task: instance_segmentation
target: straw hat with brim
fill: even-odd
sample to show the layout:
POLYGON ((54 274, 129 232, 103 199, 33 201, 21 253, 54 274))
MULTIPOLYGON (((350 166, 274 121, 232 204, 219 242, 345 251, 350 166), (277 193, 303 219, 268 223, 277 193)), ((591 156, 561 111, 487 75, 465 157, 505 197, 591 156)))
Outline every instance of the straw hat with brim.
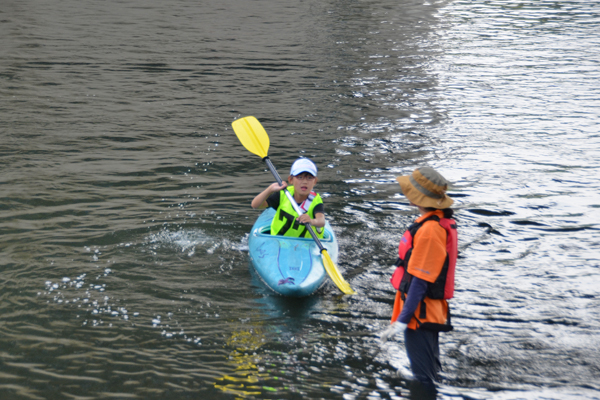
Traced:
POLYGON ((396 178, 401 187, 403 194, 407 197, 409 201, 418 206, 429 208, 444 209, 450 207, 454 201, 445 194, 448 187, 448 182, 443 176, 433 169, 429 167, 421 167, 414 170, 410 176, 401 176, 396 178))

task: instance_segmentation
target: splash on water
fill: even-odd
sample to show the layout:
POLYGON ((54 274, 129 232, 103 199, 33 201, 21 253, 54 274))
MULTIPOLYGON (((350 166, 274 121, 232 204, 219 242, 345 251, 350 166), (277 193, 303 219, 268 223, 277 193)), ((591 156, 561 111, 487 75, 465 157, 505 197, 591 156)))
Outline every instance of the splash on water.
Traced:
MULTIPOLYGON (((201 230, 184 230, 172 231, 165 229, 158 233, 152 234, 145 238, 145 239, 154 253, 161 248, 174 248, 190 257, 194 255, 198 246, 210 245, 214 240, 201 230)), ((212 246, 207 250, 210 254, 210 250, 215 246, 212 246)))

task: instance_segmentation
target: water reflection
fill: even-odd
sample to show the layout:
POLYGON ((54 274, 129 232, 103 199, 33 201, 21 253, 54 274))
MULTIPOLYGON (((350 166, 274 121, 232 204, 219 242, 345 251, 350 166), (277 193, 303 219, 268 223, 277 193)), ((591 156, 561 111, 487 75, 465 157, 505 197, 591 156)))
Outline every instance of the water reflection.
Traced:
POLYGON ((259 368, 256 364, 261 362, 261 356, 257 355, 256 351, 265 343, 264 335, 260 326, 255 326, 243 331, 238 331, 233 333, 226 343, 227 348, 233 348, 229 356, 230 363, 234 366, 234 370, 233 374, 227 375, 217 380, 215 387, 227 393, 233 394, 240 397, 256 396, 261 395, 262 391, 270 389, 264 386, 263 382, 269 377, 268 373, 260 373, 259 368))
POLYGON ((404 398, 411 394, 401 342, 383 351, 372 334, 388 323, 392 298, 389 275, 400 234, 413 218, 393 178, 427 163, 453 179, 452 196, 457 199, 462 246, 454 311, 457 330, 441 339, 445 378, 439 389, 439 399, 597 399, 599 307, 598 296, 598 165, 598 3, 578 0, 529 2, 400 1, 250 2, 217 1, 90 4, 69 0, 3 4, 4 52, 0 59, 1 125, 0 266, 0 398, 233 398, 404 398), (271 157, 282 167, 301 154, 315 159, 323 173, 319 186, 342 249, 338 265, 358 294, 342 299, 330 287, 302 304, 271 296, 248 269, 246 236, 256 217, 249 200, 272 179, 260 161, 247 156, 228 126, 237 116, 258 115, 272 137, 271 157))

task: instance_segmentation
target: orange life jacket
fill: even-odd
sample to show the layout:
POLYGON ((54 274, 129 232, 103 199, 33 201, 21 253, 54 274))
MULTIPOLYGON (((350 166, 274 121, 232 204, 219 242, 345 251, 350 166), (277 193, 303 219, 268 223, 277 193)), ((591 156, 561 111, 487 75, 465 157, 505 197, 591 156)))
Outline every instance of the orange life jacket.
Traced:
POLYGON ((406 272, 412 251, 413 247, 413 240, 419 228, 426 222, 430 220, 437 220, 447 233, 446 246, 447 255, 442 270, 437 278, 433 283, 429 283, 426 296, 432 299, 451 299, 454 294, 455 268, 458 255, 458 239, 456 222, 452 219, 446 218, 440 218, 436 215, 432 215, 419 223, 415 223, 410 226, 404 234, 400 242, 398 251, 399 257, 396 263, 397 267, 390 280, 395 289, 400 291, 404 296, 408 291, 412 279, 412 275, 406 272))
POLYGON ((430 220, 437 220, 447 233, 446 244, 446 257, 441 272, 433 283, 428 283, 426 298, 421 300, 418 315, 413 316, 417 326, 413 330, 418 328, 440 332, 446 332, 452 330, 451 318, 449 305, 445 300, 453 298, 454 292, 454 280, 456 263, 458 255, 458 239, 456 222, 452 219, 440 217, 433 215, 418 223, 412 224, 403 235, 399 245, 399 257, 396 263, 397 267, 390 281, 397 291, 392 318, 392 322, 398 318, 410 286, 413 276, 407 270, 413 247, 413 240, 419 228, 426 222, 430 220), (445 323, 428 322, 432 317, 435 321, 439 316, 427 316, 427 301, 443 301, 446 317, 445 323))

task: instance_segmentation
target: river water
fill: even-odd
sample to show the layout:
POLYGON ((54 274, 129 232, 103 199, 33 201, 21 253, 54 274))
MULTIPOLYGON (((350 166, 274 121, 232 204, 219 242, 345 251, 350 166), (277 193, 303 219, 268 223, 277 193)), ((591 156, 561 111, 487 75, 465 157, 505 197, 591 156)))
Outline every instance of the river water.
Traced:
POLYGON ((600 182, 600 83, 600 3, 586 0, 547 1, 323 0, 288 1, 176 0, 168 1, 2 0, 0 10, 0 399, 190 399, 279 398, 397 399, 411 397, 406 355, 400 340, 381 347, 373 333, 388 325, 394 293, 388 280, 400 235, 415 216, 394 179, 423 164, 437 168, 450 182, 461 235, 456 297, 452 300, 454 331, 440 338, 444 374, 439 399, 600 399, 600 182), (249 270, 246 237, 259 212, 249 208, 252 197, 273 181, 262 161, 239 145, 229 123, 243 115, 256 115, 271 136, 269 155, 284 178, 291 162, 300 155, 314 158, 320 169, 317 189, 325 197, 326 213, 340 240, 339 267, 358 294, 344 297, 331 285, 311 298, 294 301, 272 295, 249 270))

